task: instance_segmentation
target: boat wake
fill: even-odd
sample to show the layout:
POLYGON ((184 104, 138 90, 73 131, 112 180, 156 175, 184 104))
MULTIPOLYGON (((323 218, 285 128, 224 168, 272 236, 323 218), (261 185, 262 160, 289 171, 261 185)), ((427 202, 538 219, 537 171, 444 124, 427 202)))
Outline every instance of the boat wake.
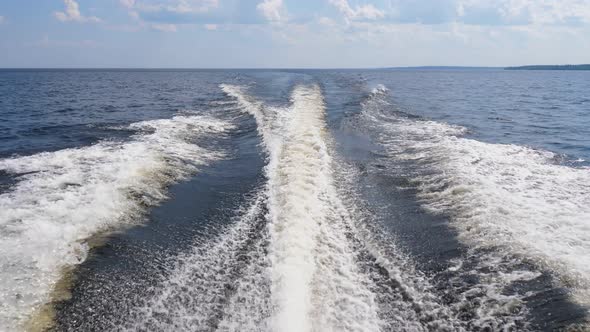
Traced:
MULTIPOLYGON (((552 298, 546 294, 556 289, 542 267, 550 267, 582 289, 586 272, 586 240, 583 219, 587 218, 587 170, 562 167, 551 162, 552 155, 518 146, 494 145, 463 138, 464 128, 428 121, 397 112, 387 103, 388 89, 379 85, 362 104, 360 113, 351 115, 356 130, 364 130, 384 149, 382 158, 391 162, 379 168, 385 173, 401 172, 405 186, 414 188, 418 205, 432 215, 445 215, 450 222, 465 250, 454 246, 455 256, 431 270, 400 241, 404 231, 390 227, 420 220, 391 221, 405 215, 393 214, 379 203, 397 198, 388 196, 366 200, 360 184, 369 171, 351 163, 341 154, 327 127, 325 99, 318 84, 298 84, 291 90, 289 105, 271 106, 253 96, 247 86, 221 85, 226 100, 216 101, 254 118, 266 159, 264 182, 246 198, 229 223, 210 221, 218 230, 198 235, 188 249, 166 258, 170 260, 143 292, 119 305, 117 314, 99 323, 103 330, 156 331, 427 331, 535 330, 529 304, 552 298)), ((183 145, 185 118, 174 118, 174 130, 157 134, 164 123, 135 125, 156 127, 154 132, 137 137, 142 145, 155 135, 153 148, 165 159, 144 157, 145 150, 135 154, 123 149, 119 158, 141 159, 141 165, 158 164, 147 170, 167 179, 153 184, 154 176, 121 176, 132 184, 117 178, 116 193, 130 187, 136 198, 122 200, 127 206, 112 211, 138 210, 137 192, 149 202, 161 200, 163 184, 194 169, 186 160, 207 160, 218 157, 193 145, 183 145)), ((386 183, 376 183, 372 194, 384 196, 386 183)), ((119 173, 91 167, 93 176, 119 173)), ((209 127, 214 133, 228 129, 228 124, 209 127)), ((195 126, 201 127, 208 122, 201 118, 195 126)), ((121 201, 121 196, 114 196, 113 202, 121 201)), ((71 190, 88 187, 85 183, 71 190)))
POLYGON ((191 174, 210 161, 223 157, 222 153, 208 150, 195 144, 194 140, 205 136, 223 132, 231 128, 230 124, 213 118, 187 114, 168 119, 138 122, 122 129, 137 131, 129 142, 105 141, 92 146, 74 149, 68 149, 0 160, 0 170, 15 178, 15 184, 0 195, 0 299, 0 330, 14 330, 25 322, 35 310, 50 300, 50 295, 64 270, 85 260, 89 249, 88 238, 96 234, 137 222, 145 207, 153 205, 166 198, 166 186, 191 174))
MULTIPOLYGON (((367 130, 380 133, 374 137, 384 149, 388 158, 410 182, 411 186, 417 189, 417 197, 423 207, 431 213, 448 216, 461 241, 470 247, 472 255, 477 256, 478 266, 489 271, 497 270, 489 284, 498 284, 505 295, 507 286, 540 278, 539 269, 547 269, 557 276, 557 287, 567 287, 572 290, 569 295, 582 305, 589 305, 590 258, 590 169, 576 168, 558 164, 559 157, 553 153, 516 145, 486 143, 464 137, 467 132, 466 128, 423 119, 398 111, 388 102, 386 89, 375 89, 364 103, 360 120, 367 130), (503 270, 502 265, 511 266, 503 270)), ((527 301, 535 296, 531 293, 515 297, 519 301, 527 301)), ((467 262, 458 260, 458 266, 467 262)))
MULTIPOLYGON (((192 250, 178 257, 173 269, 149 293, 149 298, 133 308, 123 323, 127 330, 270 331, 450 331, 479 329, 528 328, 524 322, 526 312, 514 297, 504 295, 493 287, 494 279, 480 280, 491 287, 472 287, 462 291, 463 297, 451 302, 443 296, 433 280, 416 269, 412 260, 396 246, 394 237, 387 234, 360 205, 352 189, 340 177, 355 177, 355 171, 342 163, 333 152, 332 141, 326 128, 325 109, 321 88, 316 85, 298 85, 292 90, 290 106, 270 107, 248 95, 248 88, 222 84, 223 91, 257 121, 257 129, 267 154, 266 181, 243 210, 236 211, 235 221, 215 237, 197 240, 192 250), (480 305, 473 304, 476 296, 483 298, 480 305)), ((520 278, 535 277, 524 274, 520 278)))

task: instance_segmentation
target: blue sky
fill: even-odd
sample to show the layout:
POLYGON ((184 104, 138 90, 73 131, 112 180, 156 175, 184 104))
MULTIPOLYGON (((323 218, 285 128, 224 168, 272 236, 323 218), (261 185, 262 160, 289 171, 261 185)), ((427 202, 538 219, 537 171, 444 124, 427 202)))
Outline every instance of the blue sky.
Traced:
POLYGON ((286 0, 1 0, 0 5, 0 67, 188 67, 211 68, 244 67, 365 67, 439 65, 496 66, 527 64, 590 63, 590 0, 286 0))

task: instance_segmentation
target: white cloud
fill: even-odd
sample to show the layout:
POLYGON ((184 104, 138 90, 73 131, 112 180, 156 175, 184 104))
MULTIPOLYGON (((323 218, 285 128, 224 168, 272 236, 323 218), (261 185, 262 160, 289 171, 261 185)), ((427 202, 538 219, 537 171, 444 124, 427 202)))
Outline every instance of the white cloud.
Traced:
MULTIPOLYGON (((138 31, 146 28, 166 32, 177 32, 179 25, 190 24, 190 22, 179 20, 183 22, 168 22, 165 20, 145 20, 145 14, 150 14, 152 15, 161 13, 168 14, 180 15, 180 17, 193 17, 193 15, 205 15, 212 10, 219 6, 219 0, 119 0, 120 4, 127 9, 128 14, 134 22, 134 25, 111 27, 114 29, 122 29, 125 31, 138 31)), ((206 24, 205 29, 212 30, 218 29, 216 24, 206 24)))
POLYGON ((296 42, 285 47, 284 57, 276 64, 267 64, 279 66, 282 61, 288 61, 290 66, 337 67, 375 67, 437 65, 503 66, 533 63, 584 63, 590 53, 590 44, 587 37, 590 33, 590 26, 538 25, 501 25, 487 26, 458 23, 454 22, 441 24, 403 23, 393 23, 389 21, 353 21, 347 24, 330 25, 331 21, 317 19, 318 26, 310 25, 308 31, 287 31, 289 39, 296 42), (317 50, 310 54, 309 49, 317 50))
POLYGON ((281 21, 282 17, 283 7, 282 9, 283 4, 283 0, 264 0, 257 5, 257 9, 267 20, 272 21, 281 21))
POLYGON ((353 8, 348 2, 348 0, 328 0, 334 6, 344 15, 347 20, 374 20, 386 17, 385 16, 385 12, 377 8, 371 4, 360 5, 353 8))
POLYGON ((207 12, 219 6, 219 0, 118 0, 125 8, 146 12, 157 12, 164 11, 176 13, 200 13, 207 12))
POLYGON ((568 20, 573 19, 579 20, 590 24, 590 0, 584 0, 555 1, 541 0, 536 1, 528 0, 520 0, 521 4, 519 4, 514 0, 509 0, 510 8, 515 8, 530 12, 532 23, 550 24, 568 23, 568 20))
POLYGON ((151 27, 156 30, 166 32, 176 32, 177 30, 177 26, 173 24, 152 24, 151 27))
MULTIPOLYGON (((562 1, 546 0, 457 0, 457 13, 459 17, 467 17, 471 13, 482 13, 495 14, 501 23, 505 23, 518 22, 522 24, 552 24, 590 23, 590 0, 566 0, 562 1)), ((476 21, 471 24, 479 23, 476 21)))
POLYGON ((55 12, 54 15, 58 20, 64 22, 68 21, 83 22, 101 22, 101 20, 94 16, 83 16, 80 11, 78 3, 74 0, 64 0, 64 5, 65 3, 66 8, 64 12, 55 12))
POLYGON ((0 16, 0 24, 4 23, 5 21, 5 20, 4 16, 0 16))
POLYGON ((120 0, 120 2, 124 7, 129 8, 133 8, 135 4, 136 1, 134 0, 120 0))
POLYGON ((437 24, 444 24, 453 22, 484 26, 513 25, 578 25, 590 23, 590 0, 446 0, 425 1, 407 0, 388 0, 387 7, 377 7, 365 1, 361 1, 361 5, 356 5, 350 0, 328 0, 342 15, 346 23, 365 21, 400 23, 437 24))
POLYGON ((213 8, 215 8, 219 5, 218 0, 179 0, 174 4, 168 6, 167 9, 174 12, 183 13, 202 12, 206 12, 213 8))

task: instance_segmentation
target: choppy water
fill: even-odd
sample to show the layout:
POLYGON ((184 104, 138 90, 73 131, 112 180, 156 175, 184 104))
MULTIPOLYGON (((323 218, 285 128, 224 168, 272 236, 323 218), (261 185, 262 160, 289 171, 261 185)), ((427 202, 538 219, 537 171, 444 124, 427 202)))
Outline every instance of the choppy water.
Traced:
POLYGON ((583 72, 541 72, 481 70, 405 71, 181 71, 30 71, 0 71, 0 330, 99 331, 464 331, 586 329, 590 292, 590 75, 583 72))

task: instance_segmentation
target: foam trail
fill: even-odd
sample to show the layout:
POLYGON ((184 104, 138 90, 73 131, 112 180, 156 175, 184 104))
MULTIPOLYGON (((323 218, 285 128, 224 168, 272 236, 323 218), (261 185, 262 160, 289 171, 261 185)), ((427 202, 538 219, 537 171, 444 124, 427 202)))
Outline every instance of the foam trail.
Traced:
POLYGON ((334 187, 332 165, 325 128, 325 111, 320 88, 316 85, 295 87, 291 97, 292 107, 281 110, 266 107, 248 97, 240 87, 225 85, 221 86, 227 94, 236 98, 248 112, 256 118, 259 130, 269 154, 269 163, 266 170, 268 179, 267 189, 268 201, 269 256, 272 304, 274 309, 271 326, 274 331, 329 331, 333 330, 374 331, 379 329, 379 320, 373 295, 366 285, 368 281, 355 264, 355 253, 347 241, 345 231, 349 220, 334 187))
POLYGON ((198 240, 194 249, 180 256, 173 270, 152 291, 153 295, 131 314, 132 318, 124 326, 130 330, 172 330, 265 331, 369 331, 392 330, 422 331, 433 330, 460 330, 463 325, 456 317, 461 312, 444 306, 436 298, 427 279, 412 268, 411 261, 400 255, 390 239, 365 223, 354 208, 355 198, 346 194, 336 179, 338 170, 331 154, 331 140, 326 130, 324 103, 320 88, 315 85, 300 85, 293 89, 290 106, 270 107, 248 95, 244 87, 221 85, 224 92, 238 102, 242 109, 254 117, 264 146, 267 150, 266 185, 257 192, 257 197, 248 211, 238 211, 235 222, 217 236, 198 240))
POLYGON ((271 261, 273 268, 273 289, 274 301, 279 308, 275 323, 278 330, 291 331, 310 331, 311 323, 308 317, 311 311, 311 282, 316 269, 314 258, 314 252, 320 224, 326 213, 324 204, 319 203, 321 187, 326 186, 322 170, 328 167, 326 159, 322 158, 327 152, 321 141, 322 110, 317 108, 317 102, 321 103, 321 97, 311 91, 299 88, 293 94, 294 103, 285 145, 278 156, 279 160, 275 169, 271 169, 269 185, 270 191, 269 212, 271 216, 271 261))
POLYGON ((166 119, 134 123, 128 127, 139 132, 127 143, 102 142, 92 146, 0 160, 0 170, 19 176, 20 181, 9 191, 0 196, 0 330, 14 330, 20 327, 36 308, 49 300, 50 293, 64 268, 77 264, 85 260, 88 249, 85 239, 99 232, 135 221, 147 205, 155 204, 166 197, 165 186, 190 174, 209 161, 222 157, 221 153, 209 151, 194 144, 190 140, 203 135, 223 132, 231 127, 228 123, 208 117, 187 115, 166 119))
MULTIPOLYGON (((271 316, 262 330, 283 331, 367 331, 390 330, 418 331, 439 330, 469 330, 475 326, 483 328, 527 328, 522 322, 524 314, 513 297, 501 295, 502 285, 496 287, 495 275, 489 278, 491 285, 481 285, 484 300, 471 303, 473 291, 481 292, 479 288, 473 288, 463 294, 463 298, 449 305, 443 303, 429 279, 413 268, 413 263, 395 247, 395 240, 381 231, 371 214, 355 210, 358 200, 354 194, 354 184, 335 183, 336 171, 347 173, 344 178, 355 177, 346 171, 347 166, 336 167, 331 155, 330 139, 325 128, 324 107, 320 89, 316 86, 297 86, 292 93, 292 106, 282 109, 268 107, 247 95, 244 88, 223 85, 224 92, 238 100, 245 110, 255 117, 268 154, 267 178, 268 220, 268 269, 270 276, 271 316), (472 304, 474 321, 465 321, 461 318, 472 304)), ((227 316, 224 320, 236 330, 254 330, 227 316)), ((381 95, 388 92, 383 86, 373 92, 381 95)), ((251 296, 244 293, 243 300, 251 296)))
MULTIPOLYGON (((482 247, 486 248, 501 247, 514 254, 521 255, 553 270, 577 289, 574 294, 578 300, 588 304, 590 284, 590 178, 590 169, 564 166, 556 163, 557 156, 551 152, 515 145, 486 143, 462 137, 467 129, 442 123, 411 118, 392 112, 386 114, 378 111, 384 107, 365 105, 364 116, 383 130, 380 140, 394 159, 410 162, 417 165, 414 177, 422 204, 434 213, 446 213, 452 215, 454 225, 459 231, 461 239, 475 248, 482 247)), ((380 96, 374 94, 368 103, 377 103, 380 96)), ((505 275, 507 281, 515 276, 505 275)))
MULTIPOLYGON (((258 190, 255 198, 247 209, 237 211, 233 222, 229 227, 213 237, 209 235, 196 240, 194 248, 177 258, 173 268, 162 282, 150 290, 151 295, 138 307, 133 309, 130 314, 132 319, 123 318, 123 325, 128 331, 147 330, 180 330, 259 331, 271 331, 272 327, 270 322, 272 309, 270 290, 270 279, 268 251, 269 234, 266 216, 268 212, 268 198, 266 186, 258 190)), ((285 109, 265 108, 263 104, 252 99, 247 95, 240 86, 222 86, 225 92, 235 98, 246 112, 254 116, 258 124, 258 131, 268 139, 263 141, 268 150, 274 151, 273 146, 278 147, 281 118, 284 114, 285 109)), ((119 322, 114 322, 113 329, 119 328, 119 322)))
POLYGON ((172 270, 161 283, 148 293, 153 293, 141 306, 134 308, 130 314, 131 318, 123 317, 123 322, 113 322, 112 330, 145 331, 168 331, 172 330, 191 331, 207 331, 211 330, 232 331, 250 331, 263 330, 270 310, 266 288, 267 280, 265 272, 264 242, 267 236, 263 228, 265 199, 262 190, 252 201, 247 209, 239 211, 234 223, 213 239, 198 239, 193 249, 177 258, 172 270), (237 277, 240 280, 235 292, 228 302, 228 290, 234 287, 237 277))

